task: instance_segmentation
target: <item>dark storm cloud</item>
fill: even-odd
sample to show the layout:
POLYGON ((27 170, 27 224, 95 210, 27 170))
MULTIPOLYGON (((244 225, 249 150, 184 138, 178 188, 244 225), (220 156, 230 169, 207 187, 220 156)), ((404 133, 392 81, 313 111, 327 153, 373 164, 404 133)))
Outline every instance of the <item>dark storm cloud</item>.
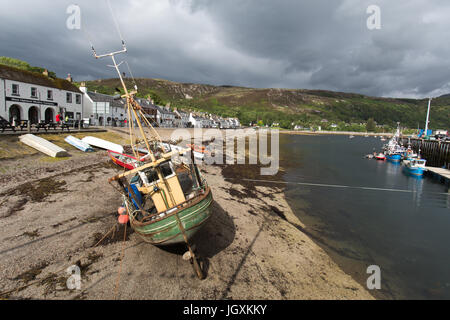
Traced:
MULTIPOLYGON (((129 53, 124 57, 129 63, 136 77, 152 77, 187 82, 240 85, 254 87, 315 88, 379 95, 420 97, 450 92, 450 65, 449 22, 450 6, 449 1, 365 0, 191 0, 134 0, 126 2, 110 1, 118 17, 120 28, 128 45, 129 53), (380 6, 382 29, 370 31, 366 28, 367 7, 373 4, 380 6)), ((12 6, 11 1, 0 0, 0 55, 11 56, 28 61, 33 65, 44 66, 64 77, 70 72, 77 80, 102 78, 115 76, 112 70, 107 68, 108 60, 95 61, 91 56, 89 40, 93 42, 99 53, 120 48, 120 40, 106 1, 78 1, 82 11, 82 31, 73 31, 66 29, 66 8, 73 2, 44 0, 38 1, 17 0, 12 6)))

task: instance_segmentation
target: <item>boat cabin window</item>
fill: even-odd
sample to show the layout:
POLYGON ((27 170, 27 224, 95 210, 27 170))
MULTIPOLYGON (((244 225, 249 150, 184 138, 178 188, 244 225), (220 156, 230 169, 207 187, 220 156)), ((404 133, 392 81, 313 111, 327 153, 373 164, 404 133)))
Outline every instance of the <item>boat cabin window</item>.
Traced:
POLYGON ((170 163, 171 162, 167 162, 162 164, 161 163, 160 167, 162 174, 164 178, 167 178, 175 174, 172 167, 170 163))
MULTIPOLYGON (((175 175, 175 173, 173 169, 173 167, 170 162, 162 163, 159 167, 164 178, 169 178, 175 175)), ((155 169, 149 169, 145 171, 145 176, 147 179, 148 184, 153 184, 160 181, 157 173, 155 169)))
POLYGON ((158 181, 158 177, 157 173, 154 169, 150 169, 145 172, 145 174, 148 180, 148 183, 151 184, 156 183, 154 182, 158 181))

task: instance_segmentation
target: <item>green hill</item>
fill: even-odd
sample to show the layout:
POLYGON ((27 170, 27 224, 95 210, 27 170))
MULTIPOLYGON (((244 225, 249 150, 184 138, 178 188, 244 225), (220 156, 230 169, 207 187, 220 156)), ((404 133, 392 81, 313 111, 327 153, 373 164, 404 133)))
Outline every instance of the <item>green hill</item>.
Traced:
MULTIPOLYGON (((359 123, 365 123, 370 119, 374 119, 378 125, 384 125, 389 128, 395 128, 398 121, 405 127, 412 128, 423 127, 425 122, 427 105, 427 100, 385 98, 371 97, 357 94, 317 90, 269 89, 258 89, 228 86, 220 86, 180 83, 156 79, 136 79, 140 97, 145 97, 149 95, 159 104, 164 104, 170 103, 172 107, 213 113, 226 117, 238 117, 242 123, 247 124, 253 121, 261 121, 265 124, 271 124, 277 121, 283 128, 290 128, 293 123, 305 126, 320 125, 325 129, 333 123, 338 124, 341 130, 349 130, 361 131, 366 129, 359 123)), ((450 128, 450 97, 444 97, 433 99, 430 125, 432 129, 450 128)), ((85 82, 89 90, 107 94, 113 94, 116 87, 121 88, 117 78, 85 82)), ((132 80, 126 79, 127 86, 133 87, 132 80)))
MULTIPOLYGON (((363 124, 372 119, 379 125, 385 126, 384 131, 396 127, 396 122, 401 122, 402 126, 415 129, 419 126, 423 128, 426 116, 427 100, 384 98, 371 97, 358 94, 317 90, 285 89, 258 89, 229 86, 217 86, 197 84, 179 83, 157 79, 136 79, 140 97, 151 96, 157 104, 164 105, 170 103, 172 107, 195 111, 204 111, 226 117, 238 117, 244 125, 255 121, 264 124, 280 123, 281 127, 291 128, 293 124, 307 127, 320 125, 324 129, 330 129, 331 124, 336 123, 340 130, 363 131, 367 128, 363 124)), ((445 129, 450 127, 450 95, 445 95, 433 100, 430 125, 432 129, 445 129)), ((87 82, 87 86, 90 91, 113 95, 116 87, 120 88, 120 83, 118 79, 107 79, 87 82)), ((6 57, 0 57, 0 64, 31 72, 42 74, 44 68, 31 66, 26 62, 17 59, 6 57)), ((131 88, 135 84, 128 78, 125 83, 131 88)), ((49 76, 56 79, 55 72, 49 72, 49 76)))
MULTIPOLYGON (((44 68, 31 66, 26 62, 18 59, 7 57, 2 56, 1 58, 0 56, 0 65, 4 65, 15 68, 31 72, 39 73, 42 74, 45 70, 44 68)), ((49 75, 49 77, 56 79, 57 77, 55 73, 54 72, 48 71, 49 75)))

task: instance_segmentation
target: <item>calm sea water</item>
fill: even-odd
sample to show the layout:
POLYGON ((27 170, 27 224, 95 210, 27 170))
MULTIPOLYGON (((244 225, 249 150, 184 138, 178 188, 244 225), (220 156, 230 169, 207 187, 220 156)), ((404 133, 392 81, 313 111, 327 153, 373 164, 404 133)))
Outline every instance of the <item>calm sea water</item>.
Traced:
POLYGON ((334 257, 343 270, 350 273, 360 282, 365 285, 367 266, 374 264, 380 266, 382 274, 382 290, 377 293, 379 297, 399 299, 450 299, 450 196, 448 188, 428 177, 420 178, 411 177, 404 174, 400 165, 365 159, 364 155, 381 149, 383 142, 374 138, 357 137, 353 140, 343 136, 309 136, 281 135, 281 162, 286 171, 284 178, 289 183, 286 192, 288 202, 318 243, 334 257))

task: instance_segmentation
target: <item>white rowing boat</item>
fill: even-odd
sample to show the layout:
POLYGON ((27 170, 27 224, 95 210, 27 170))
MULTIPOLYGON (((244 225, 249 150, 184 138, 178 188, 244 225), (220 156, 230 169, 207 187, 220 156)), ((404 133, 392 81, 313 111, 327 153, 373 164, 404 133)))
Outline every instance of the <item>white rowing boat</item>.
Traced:
POLYGON ((47 155, 55 158, 58 157, 63 157, 68 155, 67 151, 56 145, 40 137, 36 136, 32 134, 27 134, 19 137, 21 142, 47 155))
POLYGON ((92 152, 95 150, 87 143, 86 143, 79 139, 72 136, 69 136, 65 138, 65 141, 69 144, 80 150, 84 152, 92 152))
POLYGON ((122 154, 124 153, 124 149, 123 146, 98 138, 89 136, 82 138, 83 142, 95 147, 101 148, 102 149, 114 151, 114 152, 122 154))

